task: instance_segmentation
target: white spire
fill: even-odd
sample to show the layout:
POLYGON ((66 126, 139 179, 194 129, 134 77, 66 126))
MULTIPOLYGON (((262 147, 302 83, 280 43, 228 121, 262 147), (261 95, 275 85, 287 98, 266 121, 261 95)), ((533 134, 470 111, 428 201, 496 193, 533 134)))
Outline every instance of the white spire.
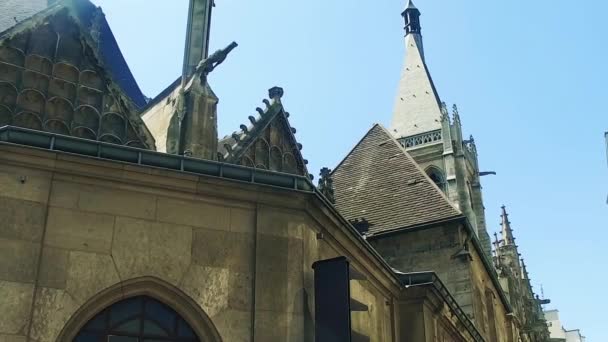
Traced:
POLYGON ((405 19, 406 41, 406 55, 394 109, 393 119, 391 130, 396 138, 400 138, 441 129, 441 102, 438 95, 425 62, 420 23, 420 11, 410 1, 402 15, 405 19))

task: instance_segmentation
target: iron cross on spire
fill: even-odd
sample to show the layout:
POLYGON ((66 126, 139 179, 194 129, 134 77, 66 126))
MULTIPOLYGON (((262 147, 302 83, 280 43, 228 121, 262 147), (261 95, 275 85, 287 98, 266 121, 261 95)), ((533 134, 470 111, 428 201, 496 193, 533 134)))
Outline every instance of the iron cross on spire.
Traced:
POLYGON ((183 76, 184 81, 194 74, 199 63, 208 57, 209 51, 209 43, 211 20, 212 10, 215 5, 214 0, 190 0, 184 55, 183 76))

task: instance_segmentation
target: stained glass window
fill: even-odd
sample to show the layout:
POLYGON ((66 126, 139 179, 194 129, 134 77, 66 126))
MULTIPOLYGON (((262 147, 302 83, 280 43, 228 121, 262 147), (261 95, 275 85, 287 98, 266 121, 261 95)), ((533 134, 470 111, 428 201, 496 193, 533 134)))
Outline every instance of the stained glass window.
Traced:
POLYGON ((121 301, 105 309, 87 323, 73 342, 200 342, 190 325, 172 309, 166 305, 152 298, 145 296, 138 296, 121 301))

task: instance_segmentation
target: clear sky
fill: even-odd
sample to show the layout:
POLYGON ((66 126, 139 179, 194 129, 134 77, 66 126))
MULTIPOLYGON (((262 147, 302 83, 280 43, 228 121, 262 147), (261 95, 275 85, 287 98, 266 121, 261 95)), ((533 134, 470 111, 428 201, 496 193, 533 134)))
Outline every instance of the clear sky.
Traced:
MULTIPOLYGON (((608 341, 605 314, 608 303, 604 288, 608 282, 608 204, 608 174, 603 135, 608 128, 606 109, 608 66, 607 0, 472 1, 419 0, 415 3, 421 10, 426 59, 442 100, 459 106, 466 136, 473 133, 477 143, 482 171, 496 171, 499 175, 482 179, 489 233, 499 229, 501 204, 507 205, 520 249, 527 262, 536 291, 543 285, 545 296, 553 301, 547 308, 558 308, 567 329, 581 328, 590 342, 608 341)), ((284 102, 312 172, 316 175, 322 166, 334 167, 375 122, 389 126, 404 53, 402 11, 406 0, 311 0, 303 1, 269 0, 218 0, 213 19, 212 51, 225 46, 235 39, 240 45, 212 75, 209 82, 219 97, 219 134, 230 134, 260 106, 268 88, 277 85, 285 88, 284 102)), ((144 93, 151 98, 177 78, 181 70, 188 0, 155 1, 145 0, 93 0, 103 8, 125 56, 144 93)))

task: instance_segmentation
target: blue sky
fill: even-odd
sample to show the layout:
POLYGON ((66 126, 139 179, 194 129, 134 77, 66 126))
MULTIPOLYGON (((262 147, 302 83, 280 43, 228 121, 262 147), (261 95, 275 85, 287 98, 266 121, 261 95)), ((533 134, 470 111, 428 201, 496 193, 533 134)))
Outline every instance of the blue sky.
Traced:
MULTIPOLYGON (((482 171, 493 170, 499 175, 482 179, 489 233, 499 229, 500 205, 507 205, 520 249, 525 257, 537 292, 543 284, 545 296, 553 301, 547 308, 559 308, 566 329, 581 328, 590 341, 608 341, 604 312, 608 301, 602 290, 606 282, 608 230, 608 176, 603 134, 608 128, 605 99, 608 70, 608 31, 604 15, 608 10, 608 2, 595 0, 577 2, 561 0, 509 1, 459 1, 419 0, 427 62, 443 102, 458 103, 466 135, 473 134, 477 143, 482 171)), ((236 131, 267 95, 267 89, 276 85, 286 88, 284 101, 313 173, 325 166, 334 167, 375 122, 389 126, 404 52, 401 12, 406 0, 376 1, 352 0, 313 0, 303 1, 267 0, 254 1, 216 0, 211 41, 212 51, 225 46, 235 39, 240 45, 210 77, 211 85, 220 98, 219 127, 221 135, 236 131)), ((102 6, 129 64, 145 94, 153 97, 181 73, 187 0, 158 1, 140 0, 93 0, 102 6)))

